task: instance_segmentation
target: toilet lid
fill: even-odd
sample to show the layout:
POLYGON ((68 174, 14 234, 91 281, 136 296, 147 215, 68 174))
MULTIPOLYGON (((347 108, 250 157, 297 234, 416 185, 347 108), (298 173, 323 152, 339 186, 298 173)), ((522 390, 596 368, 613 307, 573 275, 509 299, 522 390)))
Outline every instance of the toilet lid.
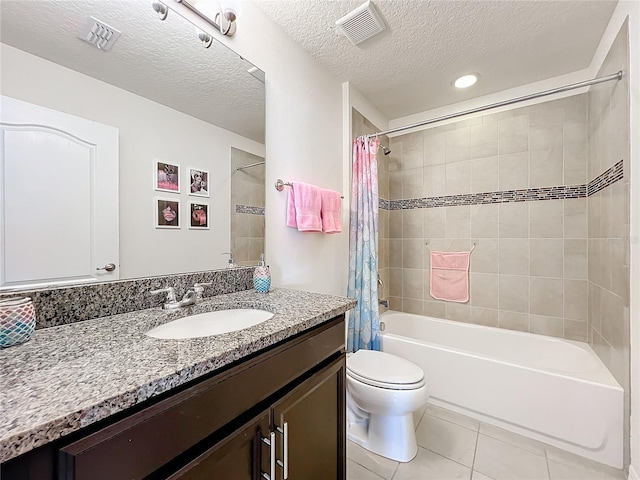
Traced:
POLYGON ((424 373, 421 368, 409 361, 400 357, 385 352, 366 350, 359 350, 347 358, 347 373, 358 380, 370 385, 393 389, 412 389, 419 388, 425 384, 424 373))

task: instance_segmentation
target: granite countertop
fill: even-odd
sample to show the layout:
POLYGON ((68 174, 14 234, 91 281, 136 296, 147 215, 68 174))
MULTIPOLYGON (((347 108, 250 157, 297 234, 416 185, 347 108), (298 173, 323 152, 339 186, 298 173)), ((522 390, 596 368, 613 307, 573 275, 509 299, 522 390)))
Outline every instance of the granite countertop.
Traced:
POLYGON ((260 294, 250 290, 207 298, 203 303, 171 312, 155 308, 79 322, 35 331, 30 341, 21 345, 0 350, 0 463, 61 437, 215 370, 341 314, 356 305, 356 300, 336 296, 284 289, 277 289, 267 294, 260 294), (164 340, 147 337, 144 333, 156 326, 186 315, 222 309, 254 307, 275 313, 273 318, 250 328, 211 337, 181 340, 164 340))

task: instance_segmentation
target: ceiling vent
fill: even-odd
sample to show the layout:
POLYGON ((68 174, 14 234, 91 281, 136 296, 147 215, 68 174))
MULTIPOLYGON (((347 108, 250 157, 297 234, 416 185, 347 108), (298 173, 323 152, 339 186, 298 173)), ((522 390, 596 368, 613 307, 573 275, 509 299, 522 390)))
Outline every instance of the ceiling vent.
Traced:
POLYGON ((370 0, 365 3, 337 21, 336 25, 341 32, 355 45, 360 43, 385 30, 386 25, 370 0))
POLYGON ((87 23, 81 32, 79 38, 88 42, 96 46, 98 49, 106 51, 110 50, 113 45, 120 36, 121 32, 94 18, 90 17, 87 23))

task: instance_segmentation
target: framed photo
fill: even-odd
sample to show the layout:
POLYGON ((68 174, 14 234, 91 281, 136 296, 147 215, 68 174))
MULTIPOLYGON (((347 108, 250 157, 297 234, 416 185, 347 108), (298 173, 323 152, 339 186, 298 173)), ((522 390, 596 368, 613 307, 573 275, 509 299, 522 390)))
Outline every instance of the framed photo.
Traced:
POLYGON ((190 167, 187 169, 188 175, 189 191, 189 195, 199 196, 204 197, 209 197, 209 181, 208 183, 209 172, 204 170, 190 167))
POLYGON ((167 228, 180 229, 180 202, 177 200, 163 199, 155 197, 154 201, 155 221, 155 228, 167 228))
POLYGON ((155 190, 167 192, 178 193, 180 192, 180 178, 179 165, 162 162, 157 160, 155 161, 154 182, 154 186, 155 190))
POLYGON ((190 229, 209 229, 208 204, 194 203, 190 203, 190 229))

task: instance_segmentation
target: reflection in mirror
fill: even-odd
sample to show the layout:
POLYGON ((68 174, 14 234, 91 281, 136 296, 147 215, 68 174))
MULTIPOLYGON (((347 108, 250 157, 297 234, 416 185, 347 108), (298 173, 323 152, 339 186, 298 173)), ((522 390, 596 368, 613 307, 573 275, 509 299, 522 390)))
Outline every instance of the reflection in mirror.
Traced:
MULTIPOLYGON (((215 41, 206 49, 194 26, 172 9, 162 22, 148 0, 111 0, 35 1, 3 0, 0 4, 1 95, 117 130, 118 198, 108 204, 119 213, 119 253, 102 257, 93 251, 82 259, 61 259, 61 264, 77 260, 85 271, 82 275, 49 272, 39 281, 2 282, 1 288, 70 281, 75 282, 123 279, 225 268, 226 262, 223 252, 249 245, 241 262, 251 262, 253 250, 263 252, 256 239, 264 237, 264 165, 238 171, 236 167, 264 160, 264 85, 261 71, 215 40, 216 30, 208 31, 215 41), (157 198, 178 203, 180 228, 157 228, 157 198), (81 39, 98 22, 121 33, 115 42, 102 49, 81 39), (179 175, 179 191, 158 190, 159 164, 176 167, 170 175, 179 175), (242 221, 232 230, 231 221, 238 203, 254 208, 249 215, 261 221, 242 221), (203 188, 191 195, 192 171, 208 172, 207 197, 203 188), (206 206, 207 222, 191 227, 192 203, 206 206), (117 265, 116 271, 97 270, 110 262, 117 265), (237 241, 231 231, 244 235, 237 241), (250 195, 245 199, 243 189, 248 187, 250 195)), ((43 208, 35 216, 46 214, 46 205, 55 203, 62 220, 71 209, 35 188, 23 193, 43 208)), ((48 256, 34 249, 20 262, 46 263, 48 256)), ((92 233, 88 242, 91 248, 104 239, 92 233)), ((88 166, 91 187, 101 181, 88 166)), ((44 227, 37 236, 46 242, 48 231, 44 227)), ((92 213, 88 228, 101 220, 92 213)), ((2 163, 8 152, 3 148, 2 163)), ((56 175, 56 167, 47 170, 56 175)))

